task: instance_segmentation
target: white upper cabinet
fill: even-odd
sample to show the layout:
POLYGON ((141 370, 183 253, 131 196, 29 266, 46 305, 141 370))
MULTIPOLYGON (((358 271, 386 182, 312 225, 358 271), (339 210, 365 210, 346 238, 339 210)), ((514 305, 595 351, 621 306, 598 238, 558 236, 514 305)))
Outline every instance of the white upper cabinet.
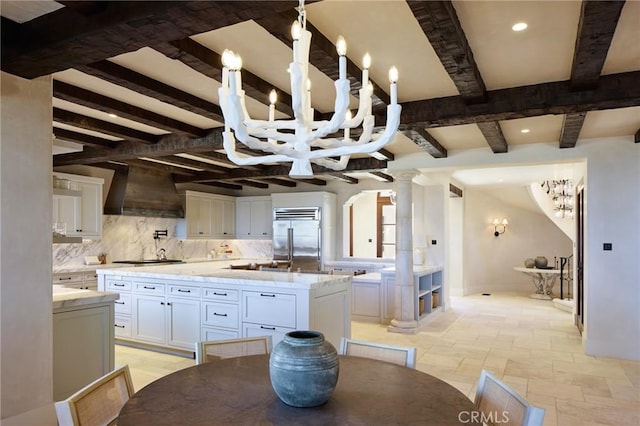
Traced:
POLYGON ((236 238, 241 239, 270 239, 272 236, 272 205, 270 196, 257 196, 255 197, 242 197, 236 199, 236 238))
POLYGON ((235 234, 235 198, 228 196, 190 191, 185 191, 185 221, 179 222, 178 231, 178 237, 190 239, 220 239, 233 238, 235 234))
POLYGON ((103 214, 102 203, 103 179, 55 172, 54 177, 68 183, 68 188, 53 188, 52 209, 53 222, 64 222, 66 226, 66 236, 77 236, 89 239, 101 239, 102 235, 103 214))

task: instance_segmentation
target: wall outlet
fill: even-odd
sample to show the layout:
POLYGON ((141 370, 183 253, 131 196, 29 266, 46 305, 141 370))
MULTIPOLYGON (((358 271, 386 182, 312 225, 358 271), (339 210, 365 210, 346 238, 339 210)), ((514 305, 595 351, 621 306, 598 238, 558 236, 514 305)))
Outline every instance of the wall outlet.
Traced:
POLYGON ((433 245, 437 245, 437 240, 431 240, 431 244, 433 245))
POLYGON ((603 243, 603 250, 606 251, 612 251, 612 243, 603 243))

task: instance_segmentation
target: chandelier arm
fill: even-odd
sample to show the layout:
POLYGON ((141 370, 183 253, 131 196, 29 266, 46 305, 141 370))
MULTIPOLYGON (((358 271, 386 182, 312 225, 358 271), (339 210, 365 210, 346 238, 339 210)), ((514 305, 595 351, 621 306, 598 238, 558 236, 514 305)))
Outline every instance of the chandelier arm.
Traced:
POLYGON ((341 127, 345 120, 346 113, 349 105, 349 80, 345 79, 339 79, 335 81, 336 95, 334 106, 334 112, 330 120, 309 135, 311 139, 321 138, 329 134, 337 131, 341 127))
POLYGON ((357 114, 350 120, 345 120, 341 128, 354 128, 359 126, 365 117, 365 115, 371 115, 371 95, 367 88, 362 87, 359 91, 359 105, 357 114))
POLYGON ((361 145, 365 143, 369 143, 371 141, 371 137, 375 123, 373 122, 375 121, 373 116, 367 116, 363 127, 363 131, 358 140, 346 139, 348 140, 342 139, 333 138, 325 139, 317 139, 311 142, 311 146, 326 148, 333 148, 345 146, 350 146, 361 145))
POLYGON ((397 129, 400 121, 401 105, 397 104, 392 104, 387 106, 387 119, 385 132, 377 140, 357 146, 348 146, 336 148, 312 151, 306 156, 310 159, 313 159, 325 157, 330 157, 353 154, 364 153, 371 153, 379 150, 392 140, 395 135, 397 129))
POLYGON ((266 162, 275 162, 292 161, 295 159, 283 154, 269 155, 252 157, 250 156, 239 156, 235 149, 235 139, 233 133, 226 130, 223 134, 223 146, 229 159, 237 165, 255 165, 262 164, 266 162))

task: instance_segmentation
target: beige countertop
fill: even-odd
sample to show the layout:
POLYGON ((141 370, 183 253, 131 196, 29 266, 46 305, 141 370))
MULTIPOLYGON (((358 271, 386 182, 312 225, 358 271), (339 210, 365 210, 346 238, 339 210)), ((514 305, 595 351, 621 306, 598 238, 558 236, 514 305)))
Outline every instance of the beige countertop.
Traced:
POLYGON ((52 302, 52 308, 54 313, 58 310, 97 304, 109 302, 113 303, 113 301, 119 298, 119 294, 111 292, 103 292, 70 288, 58 285, 53 285, 52 302))

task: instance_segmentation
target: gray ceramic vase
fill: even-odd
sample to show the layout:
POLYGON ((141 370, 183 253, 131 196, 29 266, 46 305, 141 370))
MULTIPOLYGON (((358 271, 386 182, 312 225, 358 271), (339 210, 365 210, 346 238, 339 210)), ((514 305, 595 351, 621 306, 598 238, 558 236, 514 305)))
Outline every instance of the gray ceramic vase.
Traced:
POLYGON ((323 333, 314 331, 294 331, 286 334, 283 340, 277 344, 271 352, 269 365, 270 377, 273 388, 280 399, 288 405, 296 407, 311 407, 320 405, 327 401, 333 392, 337 383, 339 372, 339 363, 336 348, 329 342, 325 341, 323 333))
POLYGON ((546 257, 542 256, 539 256, 535 258, 535 267, 541 269, 546 268, 548 264, 548 261, 546 257))
POLYGON ((535 264, 535 262, 533 258, 527 258, 526 260, 525 258, 524 264, 526 268, 534 268, 535 264))

